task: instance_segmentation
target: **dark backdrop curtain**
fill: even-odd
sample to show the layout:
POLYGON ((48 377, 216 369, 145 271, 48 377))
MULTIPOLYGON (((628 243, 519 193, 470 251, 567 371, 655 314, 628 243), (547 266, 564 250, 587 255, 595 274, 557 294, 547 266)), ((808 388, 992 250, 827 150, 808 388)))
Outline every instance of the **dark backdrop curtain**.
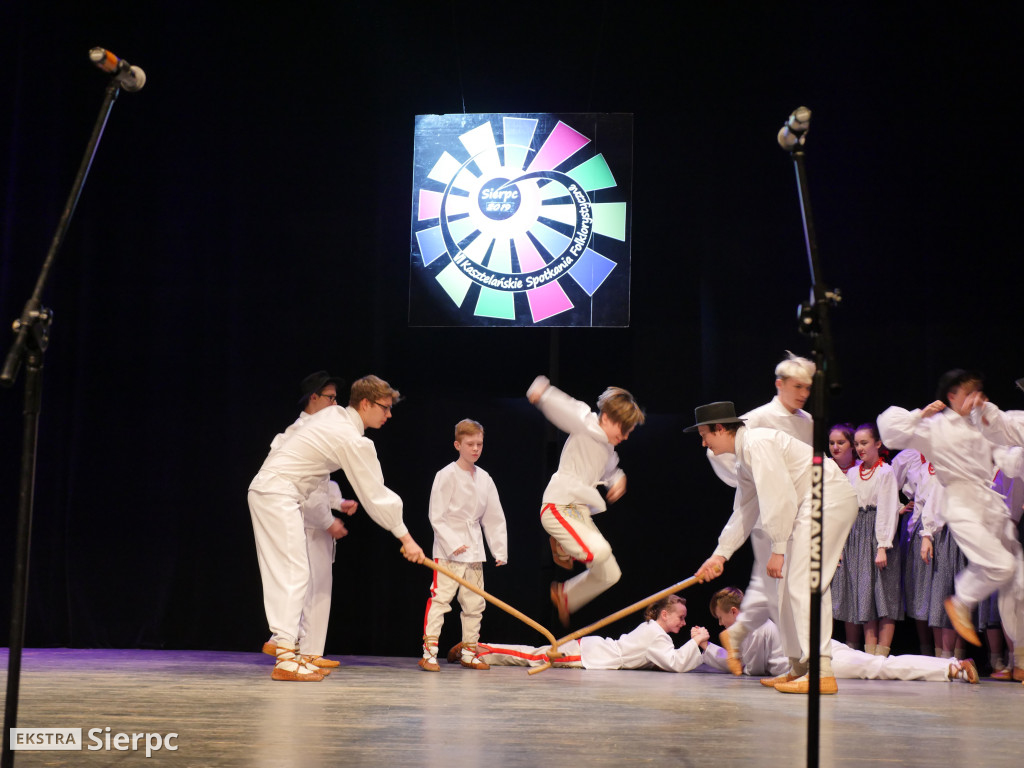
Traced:
MULTIPOLYGON (((591 403, 609 383, 632 389, 650 418, 620 450, 630 492, 597 521, 613 546, 625 578, 577 617, 592 620, 690 575, 709 554, 730 507, 731 493, 713 478, 695 438, 680 434, 698 403, 730 398, 746 410, 774 395, 772 368, 786 350, 811 351, 796 329, 796 306, 808 295, 809 281, 791 160, 774 142, 778 127, 800 103, 814 110, 807 165, 826 281, 846 297, 834 321, 845 389, 831 404, 833 420, 868 421, 889 404, 924 406, 941 371, 958 366, 982 368, 996 403, 1020 407, 1020 287, 1019 10, 848 5, 829 9, 740 4, 519 3, 496 10, 459 0, 439 3, 298 3, 257 11, 242 4, 11 2, 0 7, 0 40, 10 55, 0 77, 0 216, 0 323, 15 319, 31 290, 102 98, 105 77, 87 63, 88 49, 103 45, 147 70, 147 86, 118 100, 45 300, 57 315, 46 363, 33 539, 28 646, 257 649, 267 633, 245 491, 273 436, 294 419, 297 381, 319 367, 350 379, 377 372, 408 396, 386 428, 374 434, 387 482, 406 500, 406 522, 428 551, 432 538, 425 511, 433 473, 453 458, 450 427, 463 416, 483 421, 488 433, 482 462, 497 482, 510 526, 510 564, 487 572, 487 589, 551 626, 546 583, 556 577, 536 515, 561 442, 522 395, 535 374, 549 371, 563 389, 591 403), (634 112, 632 319, 624 330, 407 328, 413 117, 460 111, 634 112)), ((330 652, 416 655, 430 574, 398 558, 397 542, 360 512, 337 551, 330 652)), ((0 392, 0 625, 7 626, 19 455, 21 389, 0 392)), ((486 636, 532 643, 533 632, 489 607, 486 636)), ((707 624, 706 600, 717 585, 691 590, 691 624, 707 624)), ((743 553, 722 582, 746 585, 750 561, 743 553)))

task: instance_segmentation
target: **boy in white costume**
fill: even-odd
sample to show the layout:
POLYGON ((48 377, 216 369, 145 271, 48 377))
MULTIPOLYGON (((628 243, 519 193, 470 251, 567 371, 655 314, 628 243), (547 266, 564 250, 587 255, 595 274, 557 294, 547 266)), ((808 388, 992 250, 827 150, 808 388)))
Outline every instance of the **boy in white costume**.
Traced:
MULTIPOLYGON (((813 447, 813 418, 803 407, 810 395, 816 367, 812 361, 787 351, 787 357, 775 367, 775 386, 778 393, 770 402, 741 415, 747 428, 769 428, 779 430, 804 443, 813 447)), ((752 632, 769 618, 778 623, 778 580, 767 576, 767 563, 771 555, 771 540, 758 522, 749 533, 754 559, 740 621, 744 632, 752 632)), ((707 456, 717 476, 730 487, 737 487, 736 456, 730 452, 716 456, 709 448, 707 456)), ((727 551, 734 552, 742 542, 735 539, 743 533, 740 512, 735 510, 722 532, 717 554, 727 551)))
MULTIPOLYGON (((358 502, 343 499, 339 486, 325 474, 302 505, 302 511, 310 572, 298 638, 303 654, 313 666, 326 670, 339 666, 339 661, 323 658, 329 619, 333 577, 332 568, 335 557, 336 541, 349 533, 343 523, 332 514, 333 509, 350 516, 358 509, 358 502)), ((275 437, 271 444, 271 452, 311 416, 324 408, 336 403, 339 389, 344 387, 344 381, 330 376, 325 370, 306 376, 301 385, 302 395, 299 404, 303 409, 294 423, 275 437)), ((276 657, 277 640, 273 635, 263 647, 263 652, 276 657)))
MULTIPOLYGON (((880 656, 852 649, 840 642, 832 640, 832 668, 836 678, 849 679, 913 680, 940 682, 959 680, 974 684, 979 682, 977 669, 971 660, 941 659, 933 656, 915 655, 880 656)), ((778 628, 769 620, 745 638, 742 649, 743 674, 754 676, 771 675, 761 683, 768 685, 787 665, 778 628)), ((716 592, 711 601, 711 612, 727 632, 741 616, 742 591, 734 587, 728 587, 716 592)), ((728 651, 709 642, 701 643, 704 663, 715 669, 728 672, 728 651)))
MULTIPOLYGON (((1024 411, 1002 411, 994 404, 988 401, 984 394, 979 391, 968 396, 964 407, 970 411, 972 423, 976 424, 987 438, 998 445, 1020 448, 1024 446, 1024 411)), ((1022 514, 1021 504, 1024 497, 1024 472, 1019 472, 1015 475, 1012 471, 1004 470, 997 489, 1003 489, 1007 513, 1014 527, 1018 525, 1022 514)), ((1011 637, 1003 617, 1003 631, 1014 645, 1013 669, 1006 671, 1006 677, 1024 682, 1024 654, 1019 651, 1024 639, 1011 637)), ((1009 540, 1010 529, 1003 528, 1002 539, 1007 546, 1014 550, 1014 542, 1009 540)), ((1019 619, 1014 623, 1018 634, 1024 629, 1019 619)), ((1002 593, 999 597, 1000 617, 1004 609, 1002 593)), ((1016 547, 1019 569, 1020 559, 1019 540, 1016 547)), ((1017 381, 1018 386, 1024 389, 1024 379, 1017 381)))
MULTIPOLYGON (((433 558, 454 574, 483 590, 484 536, 498 567, 507 563, 507 537, 506 522, 495 485, 489 474, 476 464, 482 452, 484 433, 482 424, 466 418, 456 425, 454 446, 460 457, 436 473, 430 495, 429 516, 434 531, 433 558)), ((458 646, 461 666, 473 669, 488 669, 487 664, 476 659, 476 643, 479 638, 482 613, 486 604, 484 598, 462 586, 456 581, 435 571, 424 619, 423 654, 418 665, 425 671, 439 671, 437 660, 439 637, 451 601, 457 594, 461 608, 462 639, 458 646)))
MULTIPOLYGON (((691 639, 677 649, 670 636, 685 626, 686 610, 685 600, 677 595, 669 595, 646 609, 645 622, 617 639, 589 636, 558 646, 563 656, 553 662, 554 666, 576 668, 610 670, 625 669, 632 670, 655 669, 680 673, 694 670, 701 662, 700 642, 706 642, 709 636, 706 629, 695 626, 691 631, 691 639)), ((540 666, 548 662, 547 652, 550 646, 536 648, 529 646, 486 643, 479 643, 480 658, 492 665, 540 666)))
MULTIPOLYGON (((734 507, 742 524, 740 534, 720 545, 695 574, 703 582, 721 575, 726 561, 760 521, 771 542, 771 553, 766 568, 769 577, 782 580, 779 586, 779 616, 785 650, 792 670, 776 680, 788 692, 807 693, 809 689, 807 670, 811 651, 818 653, 821 661, 819 689, 822 694, 838 692, 838 686, 830 666, 832 617, 830 583, 857 511, 856 494, 834 461, 823 461, 824 506, 822 510, 824 534, 821 551, 821 647, 810 649, 811 468, 813 451, 811 447, 775 429, 746 429, 731 402, 717 402, 695 408, 696 424, 683 431, 699 433, 703 446, 716 454, 733 453, 737 456, 737 497, 734 507)), ((733 674, 741 674, 739 651, 745 635, 741 624, 722 634, 723 645, 730 649, 733 674)))
POLYGON ((616 583, 622 575, 608 543, 592 520, 592 515, 606 510, 606 503, 616 502, 626 492, 626 475, 619 467, 615 446, 627 439, 636 425, 644 423, 644 413, 628 391, 610 386, 597 400, 599 414, 592 412, 586 404, 576 400, 552 385, 547 377, 538 376, 527 391, 527 399, 539 408, 551 423, 569 435, 563 447, 558 466, 544 492, 541 516, 542 526, 569 557, 584 564, 587 570, 565 582, 553 582, 550 587, 550 597, 562 625, 567 626, 571 614, 616 583), (603 484, 607 489, 605 499, 596 489, 603 484))
POLYGON ((305 664, 300 656, 298 642, 302 611, 309 579, 309 564, 301 505, 315 489, 323 475, 342 469, 370 517, 402 542, 404 558, 414 563, 422 562, 423 552, 408 532, 402 518, 402 500, 385 485, 374 445, 364 434, 366 428, 381 428, 390 417, 392 408, 400 393, 377 376, 366 376, 351 385, 348 408, 335 405, 323 408, 272 451, 249 486, 248 498, 261 573, 268 624, 276 641, 276 663, 271 676, 273 680, 318 681, 324 677, 316 667, 305 664))
MULTIPOLYGON (((915 448, 928 457, 944 490, 940 514, 969 563, 955 578, 955 594, 946 600, 945 607, 954 628, 961 637, 975 645, 982 645, 971 620, 971 612, 981 600, 998 591, 999 610, 1005 633, 1015 645, 1014 679, 1024 681, 1024 560, 1014 525, 1008 515, 1004 498, 992 488, 993 476, 998 468, 1015 477, 1024 473, 1024 449, 995 446, 969 418, 973 406, 982 401, 980 374, 957 369, 944 374, 939 380, 937 400, 921 410, 909 411, 893 406, 880 415, 878 423, 884 440, 891 446, 915 448)), ((993 423, 999 420, 992 410, 989 424, 980 426, 998 439, 1000 431, 993 423)))

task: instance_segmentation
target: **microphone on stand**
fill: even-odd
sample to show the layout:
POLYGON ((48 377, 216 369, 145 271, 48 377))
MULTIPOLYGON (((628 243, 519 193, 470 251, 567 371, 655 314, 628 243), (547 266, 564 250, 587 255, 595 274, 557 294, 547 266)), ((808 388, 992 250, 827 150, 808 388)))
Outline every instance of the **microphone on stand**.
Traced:
POLYGON ((778 133, 778 143, 784 150, 792 152, 799 145, 803 147, 811 116, 811 110, 802 106, 795 109, 778 133))
POLYGON ((122 89, 129 92, 139 91, 146 83, 146 74, 140 67, 131 65, 126 61, 118 57, 110 51, 96 46, 90 50, 89 57, 93 64, 103 71, 115 75, 122 89))

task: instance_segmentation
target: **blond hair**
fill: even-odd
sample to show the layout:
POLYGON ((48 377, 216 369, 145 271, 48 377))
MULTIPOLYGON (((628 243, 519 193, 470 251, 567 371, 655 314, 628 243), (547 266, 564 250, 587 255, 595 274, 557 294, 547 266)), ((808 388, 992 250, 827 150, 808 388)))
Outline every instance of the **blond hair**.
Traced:
POLYGON ((650 620, 656 620, 660 615, 663 610, 667 610, 676 605, 686 606, 686 599, 676 594, 670 594, 648 607, 645 612, 645 619, 650 620))
POLYGON ((730 586, 719 590, 712 597, 710 603, 710 610, 713 616, 720 610, 726 614, 733 607, 739 608, 743 597, 743 593, 740 589, 730 586))
POLYGON ((777 379, 785 379, 792 378, 803 384, 810 385, 813 383, 813 378, 816 371, 816 366, 814 362, 806 358, 796 355, 787 349, 787 358, 782 361, 776 366, 775 373, 777 379))
POLYGON ((598 410, 609 418, 613 422, 619 424, 624 432, 628 432, 636 426, 645 422, 645 414, 628 390, 617 387, 608 387, 597 400, 598 410))
POLYGON ((371 402, 376 402, 382 398, 388 397, 392 398, 392 404, 399 402, 401 398, 399 391, 392 388, 389 383, 374 375, 368 375, 353 382, 350 390, 349 405, 356 409, 364 398, 371 402))
POLYGON ((477 434, 484 435, 484 429, 480 423, 471 419, 463 419, 455 425, 455 440, 460 441, 465 437, 477 434))

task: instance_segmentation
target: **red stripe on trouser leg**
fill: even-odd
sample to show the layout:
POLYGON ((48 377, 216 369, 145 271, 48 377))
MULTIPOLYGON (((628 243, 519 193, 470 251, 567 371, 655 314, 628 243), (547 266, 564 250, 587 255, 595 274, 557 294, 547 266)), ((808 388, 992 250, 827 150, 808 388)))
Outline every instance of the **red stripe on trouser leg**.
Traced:
POLYGON ((549 512, 559 524, 573 539, 583 551, 585 557, 575 558, 586 563, 592 562, 594 556, 591 551, 585 544, 573 527, 559 511, 556 505, 550 503, 543 506, 542 513, 549 512))
MULTIPOLYGON (((509 664, 500 657, 519 660, 529 666, 538 666, 551 661, 547 654, 550 646, 539 648, 532 648, 521 646, 505 647, 479 643, 477 647, 477 657, 493 665, 509 664)), ((581 663, 581 655, 578 651, 579 645, 578 641, 573 641, 568 644, 573 653, 562 656, 551 662, 556 665, 572 665, 581 663)))
MULTIPOLYGON (((436 595, 437 587, 438 572, 434 570, 431 587, 431 597, 427 600, 424 618, 424 635, 426 631, 427 622, 433 598, 436 595)), ((438 561, 435 558, 435 563, 438 561)))
POLYGON ((477 643, 477 656, 482 656, 486 654, 497 654, 504 655, 531 661, 546 661, 548 658, 546 654, 528 654, 517 650, 488 645, 483 643, 477 643))

